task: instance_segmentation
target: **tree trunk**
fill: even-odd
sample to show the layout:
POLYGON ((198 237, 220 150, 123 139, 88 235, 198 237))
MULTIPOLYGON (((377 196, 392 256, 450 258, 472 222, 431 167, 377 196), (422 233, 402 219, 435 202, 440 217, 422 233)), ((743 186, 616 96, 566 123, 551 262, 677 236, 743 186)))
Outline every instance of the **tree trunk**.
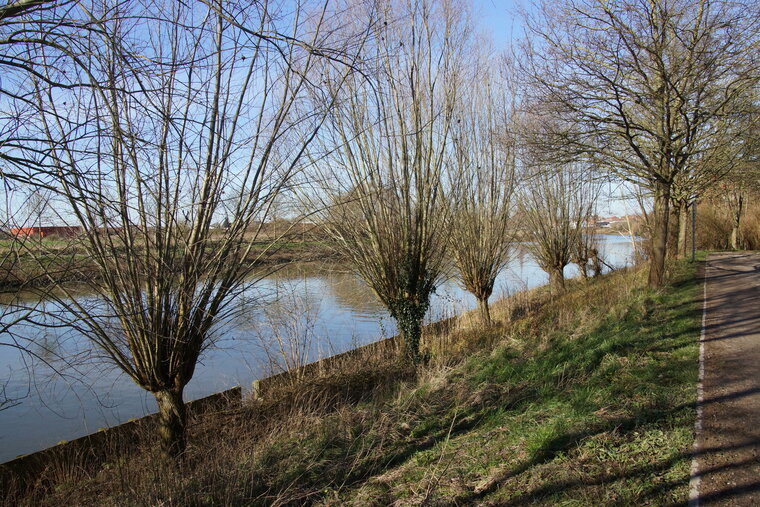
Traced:
POLYGON ((739 242, 738 238, 739 234, 739 229, 738 227, 735 223, 732 227, 730 238, 730 244, 732 249, 734 250, 738 250, 738 246, 739 242))
POLYGON ((565 291, 565 281, 563 269, 562 267, 554 267, 549 270, 550 285, 552 292, 561 293, 565 291))
POLYGON ((588 259, 579 259, 581 258, 577 259, 575 263, 578 267, 582 278, 585 280, 587 280, 589 276, 588 269, 588 259))
POLYGON ((681 205, 677 202, 670 202, 669 216, 667 244, 666 254, 667 258, 678 258, 680 250, 679 235, 681 224, 681 205))
POLYGON ((477 304, 480 315, 481 323, 485 326, 490 326, 492 323, 488 301, 488 297, 483 299, 478 299, 477 304))
POLYGON ((425 295, 424 303, 419 300, 423 298, 411 297, 408 292, 404 297, 393 300, 388 306, 391 315, 394 319, 398 327, 400 337, 403 341, 406 358, 410 360, 414 363, 419 363, 421 359, 420 354, 420 341, 422 333, 422 324, 424 317, 429 305, 428 301, 429 295, 425 295))
POLYGON ((404 323, 397 321, 400 329, 400 335, 403 340, 406 358, 415 364, 420 362, 421 358, 419 348, 420 350, 420 340, 422 332, 422 325, 421 321, 413 322, 404 323))
POLYGON ((183 401, 183 394, 182 389, 178 390, 168 390, 155 392, 153 393, 158 405, 159 413, 159 432, 161 439, 164 454, 175 461, 180 460, 186 449, 186 424, 187 414, 185 405, 183 401))
POLYGON ((685 258, 687 249, 686 243, 687 243, 688 208, 687 204, 680 204, 678 208, 678 226, 677 249, 677 258, 681 259, 685 258))
POLYGON ((734 250, 738 250, 740 241, 739 235, 739 231, 741 223, 741 219, 743 208, 743 196, 740 195, 737 199, 737 204, 736 209, 734 215, 734 222, 732 226, 731 237, 730 236, 731 248, 734 250))
POLYGON ((655 186, 655 192, 653 216, 652 245, 651 251, 650 268, 648 278, 648 286, 651 288, 659 288, 664 284, 669 215, 670 187, 667 183, 661 182, 657 182, 655 186))
POLYGON ((596 277, 600 276, 602 272, 601 261, 599 257, 598 249, 593 249, 591 253, 592 257, 591 258, 592 262, 593 276, 596 277))

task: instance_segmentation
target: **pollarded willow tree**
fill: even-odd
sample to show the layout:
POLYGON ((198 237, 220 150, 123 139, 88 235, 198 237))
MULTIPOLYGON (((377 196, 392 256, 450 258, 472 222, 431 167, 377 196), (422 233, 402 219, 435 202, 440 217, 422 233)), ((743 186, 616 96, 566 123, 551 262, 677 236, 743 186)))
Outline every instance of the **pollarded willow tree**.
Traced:
MULTIPOLYGON (((350 260, 356 272, 368 284, 396 321, 410 359, 418 361, 422 322, 429 305, 430 296, 447 268, 446 254, 450 211, 445 200, 445 166, 460 86, 460 71, 468 32, 458 2, 446 0, 379 0, 371 3, 378 13, 372 37, 363 54, 362 74, 353 74, 341 89, 338 105, 330 117, 324 140, 330 148, 338 146, 319 162, 324 185, 316 193, 324 227, 350 260)), ((360 21, 366 17, 360 6, 353 13, 360 21)), ((333 87, 337 80, 332 78, 327 81, 333 87)))
MULTIPOLYGON (((757 82, 760 60, 757 56, 758 32, 760 25, 755 3, 730 0, 622 0, 618 1, 574 0, 566 2, 543 2, 539 15, 529 22, 533 35, 526 75, 530 75, 538 97, 547 106, 548 114, 562 118, 565 129, 554 133, 554 148, 573 154, 586 153, 599 166, 646 189, 654 196, 653 233, 649 286, 660 286, 663 282, 668 230, 668 219, 674 182, 691 168, 694 160, 711 158, 710 153, 733 141, 731 135, 740 131, 734 126, 746 118, 747 97, 757 82)), ((703 165, 704 169, 721 171, 723 167, 703 165)))
POLYGON ((497 275, 507 265, 515 230, 512 218, 516 170, 516 158, 515 133, 512 125, 516 98, 512 81, 505 76, 500 79, 495 62, 487 56, 479 55, 468 68, 470 86, 463 92, 453 132, 452 144, 454 153, 450 162, 452 188, 449 195, 452 211, 450 246, 462 284, 476 298, 482 323, 489 326, 491 318, 488 300, 492 293, 497 275))
POLYGON ((580 163, 569 163, 555 166, 532 165, 525 169, 526 173, 522 178, 518 199, 519 210, 528 249, 541 269, 549 275, 551 289, 556 292, 563 292, 565 288, 564 268, 573 261, 578 245, 584 242, 585 229, 596 210, 596 202, 599 195, 600 185, 588 167, 580 163))
MULTIPOLYGON (((34 73, 20 69, 14 75, 20 103, 35 110, 23 127, 25 142, 15 148, 28 166, 40 170, 31 183, 52 188, 67 205, 58 215, 83 231, 75 243, 89 261, 77 274, 93 297, 79 300, 79 292, 48 272, 48 281, 56 289, 46 291, 66 312, 59 317, 90 340, 106 359, 155 397, 158 404, 161 436, 167 456, 181 457, 186 447, 184 389, 193 376, 201 352, 215 343, 217 324, 235 311, 231 301, 259 277, 250 278, 263 252, 254 245, 274 199, 292 179, 300 158, 325 119, 340 83, 330 92, 314 87, 307 77, 318 60, 322 68, 332 66, 338 81, 350 72, 349 46, 326 30, 325 19, 330 13, 328 4, 215 1, 174 2, 147 0, 140 2, 77 2, 66 5, 60 19, 72 18, 87 23, 61 23, 62 29, 72 30, 71 45, 62 50, 23 36, 23 27, 36 28, 33 18, 20 28, 25 52, 35 64, 34 73), (307 92, 321 95, 320 107, 303 108, 307 92), (84 84, 66 89, 56 85, 65 76, 84 84), (214 231, 211 226, 229 212, 229 227, 214 231)), ((28 254, 37 256, 43 269, 45 251, 29 249, 28 254)))
POLYGON ((593 220, 593 208, 582 227, 580 233, 576 235, 574 244, 571 251, 571 262, 577 265, 581 276, 584 280, 588 278, 590 272, 594 277, 599 276, 602 272, 602 260, 600 256, 600 242, 598 237, 594 232, 591 223, 593 220))

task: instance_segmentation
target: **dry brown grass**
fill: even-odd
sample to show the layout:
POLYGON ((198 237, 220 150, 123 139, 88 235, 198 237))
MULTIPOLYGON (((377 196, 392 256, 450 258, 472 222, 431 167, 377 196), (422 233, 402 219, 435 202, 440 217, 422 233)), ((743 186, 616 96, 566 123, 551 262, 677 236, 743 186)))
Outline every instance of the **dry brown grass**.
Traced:
MULTIPOLYGON (((146 433, 144 443, 130 456, 117 457, 93 471, 77 468, 56 471, 55 467, 30 494, 5 497, 5 504, 34 505, 251 505, 277 505, 340 501, 340 492, 373 477, 372 484, 394 481, 385 473, 415 454, 444 442, 452 432, 464 432, 478 421, 476 414, 494 402, 507 407, 531 395, 525 384, 503 385, 490 383, 473 387, 461 377, 461 365, 473 356, 486 354, 498 344, 527 356, 550 347, 552 338, 546 329, 582 328, 585 322, 591 323, 605 301, 622 297, 643 281, 643 271, 633 276, 617 277, 617 283, 572 281, 567 293, 556 299, 545 288, 519 293, 493 305, 494 326, 482 328, 475 312, 427 328, 422 344, 429 361, 420 367, 393 360, 395 356, 386 354, 348 356, 337 368, 319 370, 297 383, 284 382, 266 392, 264 399, 246 401, 242 407, 192 419, 189 446, 183 466, 179 471, 166 467, 151 435, 146 433)), ((436 481, 452 462, 449 456, 441 459, 418 489, 421 499, 438 487, 436 481)))
MULTIPOLYGON (((697 229, 697 248, 707 250, 731 250, 732 217, 730 211, 724 203, 718 199, 712 199, 699 204, 698 208, 697 229)), ((757 201, 758 195, 751 194, 742 214, 739 231, 739 249, 754 250, 760 249, 760 202, 757 201)))

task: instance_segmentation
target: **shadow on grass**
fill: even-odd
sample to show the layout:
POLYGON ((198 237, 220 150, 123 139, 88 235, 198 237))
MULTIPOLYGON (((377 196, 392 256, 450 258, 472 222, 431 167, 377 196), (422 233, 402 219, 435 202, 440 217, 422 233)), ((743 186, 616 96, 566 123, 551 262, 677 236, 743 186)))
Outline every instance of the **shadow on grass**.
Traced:
MULTIPOLYGON (((335 407, 327 406, 331 398, 318 389, 313 394, 299 389, 298 396, 310 398, 324 410, 321 421, 265 442, 248 461, 237 456, 219 467, 220 493, 213 492, 214 474, 203 475, 211 484, 202 488, 212 496, 202 502, 249 505, 273 503, 287 497, 293 502, 314 502, 331 497, 330 489, 348 495, 372 478, 408 463, 410 467, 422 467, 413 458, 446 440, 512 424, 534 407, 551 419, 553 407, 571 406, 570 424, 547 436, 523 461, 508 463, 506 470, 485 488, 463 494, 462 501, 475 501, 508 486, 509 479, 572 452, 587 439, 610 432, 627 436, 643 426, 659 428, 693 424, 694 406, 684 398, 684 386, 696 381, 696 352, 678 353, 696 345, 698 314, 693 294, 700 282, 692 280, 679 282, 678 289, 652 292, 635 289, 632 294, 622 293, 623 302, 608 301, 606 290, 619 279, 588 286, 591 296, 575 297, 567 308, 544 308, 542 314, 526 317, 524 347, 508 345, 475 356, 430 387, 421 384, 397 397, 395 387, 404 384, 400 376, 412 374, 401 369, 391 374, 368 375, 364 364, 359 386, 326 386, 324 392, 337 393, 335 407), (595 328, 580 335, 574 322, 557 325, 552 316, 562 311, 572 316, 576 307, 570 305, 596 305, 586 324, 595 328), (677 291, 681 297, 668 297, 677 291), (535 334, 540 340, 530 341, 535 334)), ((688 448, 657 461, 633 463, 625 472, 603 470, 579 480, 571 474, 562 474, 528 486, 519 499, 528 502, 587 485, 608 485, 621 480, 642 478, 667 471, 690 456, 688 448)), ((684 485, 685 479, 649 484, 637 498, 660 501, 669 489, 684 485)), ((270 408, 274 419, 286 419, 291 402, 270 408)), ((261 413, 242 416, 240 425, 262 425, 261 413)), ((185 498, 198 500, 194 486, 189 486, 185 498)))
MULTIPOLYGON (((544 376, 540 381, 555 386, 554 398, 570 398, 574 389, 562 387, 568 384, 567 369, 556 367, 565 363, 579 381, 584 381, 600 369, 605 358, 610 354, 623 357, 629 352, 653 354, 669 352, 695 345, 699 327, 692 324, 699 314, 693 308, 698 302, 692 299, 669 308, 668 316, 681 323, 679 331, 643 336, 634 329, 641 324, 635 315, 626 322, 606 322, 586 340, 568 341, 535 355, 529 364, 524 363, 512 364, 506 376, 497 379, 505 382, 522 378, 531 378, 536 371, 562 371, 544 376), (617 341, 609 342, 611 336, 617 337, 617 341)), ((482 499, 499 489, 509 480, 574 449, 590 437, 616 431, 624 435, 644 426, 669 426, 675 417, 692 420, 696 402, 672 404, 671 398, 663 393, 662 402, 656 394, 647 406, 635 411, 632 416, 611 418, 566 432, 543 443, 530 459, 508 470, 477 492, 470 492, 457 499, 464 502, 482 499)), ((692 458, 688 448, 665 461, 635 465, 632 469, 617 473, 605 473, 580 480, 560 480, 539 485, 520 496, 520 502, 530 502, 577 487, 593 485, 605 486, 621 480, 643 479, 669 470, 675 465, 692 458)), ((696 380, 696 365, 692 357, 676 358, 663 362, 653 362, 638 370, 642 377, 652 381, 641 380, 634 386, 618 385, 619 388, 630 387, 655 393, 667 389, 654 379, 670 377, 673 372, 689 372, 696 380)), ((478 427, 478 423, 503 409, 517 414, 527 397, 511 399, 508 403, 493 404, 479 412, 472 411, 464 418, 474 423, 455 427, 452 436, 463 434, 478 427)), ((688 477, 675 481, 661 481, 649 486, 639 495, 639 499, 660 499, 677 486, 682 486, 688 481, 688 477)), ((424 448, 411 446, 394 459, 392 465, 399 464, 424 448)), ((523 394, 531 393, 533 401, 550 401, 537 399, 537 390, 526 389, 523 394)), ((613 387, 615 383, 604 387, 597 378, 595 388, 602 390, 613 387)), ((445 430, 444 425, 438 425, 437 432, 445 430)), ((357 482, 365 478, 357 476, 357 482)))
MULTIPOLYGON (((491 482, 488 487, 461 498, 462 501, 474 501, 485 497, 499 489, 510 479, 526 472, 532 468, 550 462, 561 454, 571 451, 588 438, 614 431, 624 435, 645 425, 662 423, 673 414, 664 406, 658 409, 642 411, 632 417, 608 419, 602 423, 594 424, 580 430, 563 434, 549 441, 528 460, 506 472, 491 482)), ((586 476, 581 479, 559 480, 541 484, 521 494, 517 503, 533 503, 553 494, 564 493, 575 487, 600 486, 609 485, 618 481, 650 477, 658 472, 666 471, 679 462, 692 459, 691 453, 685 451, 665 461, 638 465, 624 472, 612 473, 604 473, 590 477, 586 476)), ((656 497, 689 480, 687 478, 678 482, 652 486, 645 497, 656 497)))
MULTIPOLYGON (((649 406, 643 407, 627 417, 612 418, 564 433, 544 443, 529 460, 511 468, 492 480, 488 486, 461 497, 462 502, 482 499, 506 486, 509 480, 527 472, 532 468, 550 462, 559 456, 571 452, 589 438, 611 432, 626 435, 644 426, 651 427, 669 427, 675 418, 685 419, 690 428, 697 402, 673 404, 668 393, 669 387, 655 381, 650 382, 642 381, 637 387, 653 393, 649 406)), ((677 331, 664 333, 653 326, 651 334, 638 333, 634 327, 651 323, 662 318, 661 311, 646 315, 645 319, 634 316, 621 323, 607 323, 595 332, 595 336, 583 343, 578 352, 591 350, 591 360, 585 361, 582 370, 590 374, 599 370, 603 358, 609 354, 624 356, 627 352, 642 353, 667 353, 695 345, 701 327, 694 323, 699 320, 698 299, 691 298, 666 307, 667 321, 676 321, 680 323, 677 331), (630 336, 616 342, 611 347, 606 346, 605 339, 613 334, 630 336)), ((509 503, 532 503, 553 495, 565 494, 574 488, 593 486, 609 486, 619 481, 639 480, 649 484, 637 496, 637 501, 656 499, 660 501, 676 487, 686 485, 688 476, 680 480, 653 482, 652 477, 670 470, 675 465, 691 460, 693 454, 688 447, 663 461, 638 464, 622 472, 606 472, 581 478, 552 480, 530 487, 516 498, 511 498, 509 503)), ((670 378, 674 372, 687 372, 683 382, 696 381, 696 363, 693 357, 670 357, 668 361, 653 363, 638 371, 646 379, 670 378)), ((547 353, 545 365, 549 366, 556 359, 572 356, 574 344, 567 344, 570 350, 554 350, 547 353)), ((693 292, 699 283, 692 279, 677 283, 677 289, 693 292)), ((557 396, 571 393, 558 391, 557 396)), ((736 397, 751 393, 735 393, 736 397)), ((612 384, 623 381, 615 379, 612 384)), ((556 375, 552 381, 559 381, 556 375)))

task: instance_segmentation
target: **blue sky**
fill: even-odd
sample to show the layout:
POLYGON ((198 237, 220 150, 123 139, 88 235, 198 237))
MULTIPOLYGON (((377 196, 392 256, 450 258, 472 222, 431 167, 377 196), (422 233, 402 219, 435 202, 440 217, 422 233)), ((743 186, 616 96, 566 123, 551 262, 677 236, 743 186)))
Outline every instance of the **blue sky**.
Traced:
MULTIPOLYGON (((496 50, 503 50, 508 48, 511 41, 522 37, 524 29, 521 16, 519 13, 520 9, 530 10, 533 2, 529 0, 473 0, 473 20, 477 29, 490 33, 496 50)), ((632 200, 620 198, 621 194, 630 194, 630 188, 622 187, 618 184, 612 184, 607 187, 606 192, 609 197, 600 199, 598 213, 603 216, 634 214, 639 213, 638 204, 632 200)))
POLYGON ((497 49, 505 49, 511 39, 522 36, 522 25, 521 18, 518 13, 520 8, 527 8, 531 5, 531 1, 521 0, 473 0, 473 18, 478 27, 490 33, 497 49))

